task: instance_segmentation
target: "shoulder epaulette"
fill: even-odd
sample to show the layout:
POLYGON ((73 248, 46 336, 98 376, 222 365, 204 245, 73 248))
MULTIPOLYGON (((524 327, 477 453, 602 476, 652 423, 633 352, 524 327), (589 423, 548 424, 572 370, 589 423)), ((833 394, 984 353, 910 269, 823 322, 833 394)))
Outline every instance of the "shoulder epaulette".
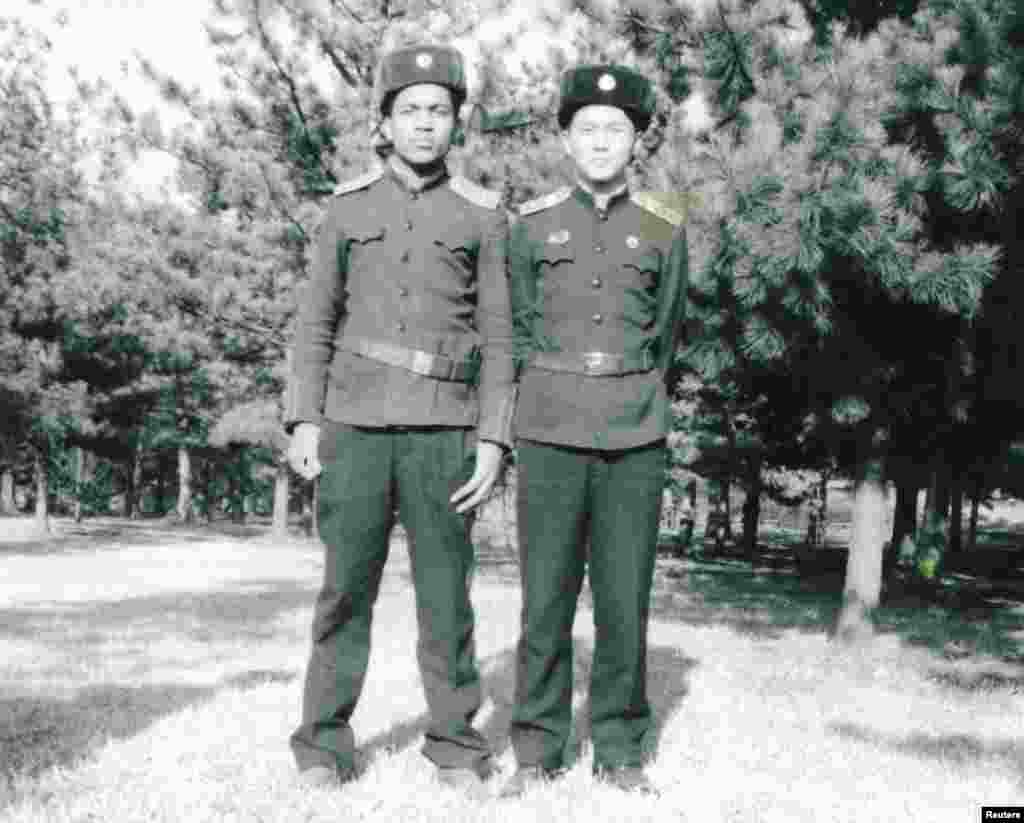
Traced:
POLYGON ((678 226, 684 223, 686 216, 685 212, 672 207, 664 201, 673 195, 665 195, 653 192, 633 192, 629 198, 635 205, 646 211, 659 217, 674 226, 678 226))
POLYGON ((479 185, 465 177, 458 175, 450 177, 449 184, 451 189, 465 199, 476 205, 489 209, 496 209, 502 200, 502 193, 479 185))
POLYGON ((339 196, 366 188, 383 177, 384 169, 378 165, 356 177, 342 182, 334 189, 333 196, 339 196))
POLYGON ((573 190, 569 187, 563 187, 547 194, 524 203, 520 205, 517 211, 519 216, 525 216, 551 208, 563 202, 571 196, 573 190))

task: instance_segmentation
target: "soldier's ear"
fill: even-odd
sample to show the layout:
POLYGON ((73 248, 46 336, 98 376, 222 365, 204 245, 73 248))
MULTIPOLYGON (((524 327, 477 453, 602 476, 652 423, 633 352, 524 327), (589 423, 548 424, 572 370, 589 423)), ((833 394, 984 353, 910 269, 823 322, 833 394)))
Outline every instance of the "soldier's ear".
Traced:
POLYGON ((453 127, 451 139, 451 145, 457 147, 463 147, 466 142, 466 134, 462 123, 457 121, 453 127))

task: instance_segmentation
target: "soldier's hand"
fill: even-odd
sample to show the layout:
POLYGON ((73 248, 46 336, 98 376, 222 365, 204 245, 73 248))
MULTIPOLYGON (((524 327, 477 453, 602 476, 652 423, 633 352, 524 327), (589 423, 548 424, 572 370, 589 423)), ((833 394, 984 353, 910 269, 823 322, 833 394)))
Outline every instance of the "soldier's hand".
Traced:
POLYGON ((320 427, 310 423, 300 423, 294 428, 289 445, 287 456, 289 463, 295 472, 305 479, 312 480, 321 473, 322 467, 318 459, 318 449, 320 433, 320 427))
POLYGON ((480 441, 477 445, 475 466, 473 474, 467 483, 454 492, 450 499, 450 503, 457 504, 456 509, 458 513, 468 512, 486 499, 500 475, 503 457, 501 445, 486 441, 480 441))

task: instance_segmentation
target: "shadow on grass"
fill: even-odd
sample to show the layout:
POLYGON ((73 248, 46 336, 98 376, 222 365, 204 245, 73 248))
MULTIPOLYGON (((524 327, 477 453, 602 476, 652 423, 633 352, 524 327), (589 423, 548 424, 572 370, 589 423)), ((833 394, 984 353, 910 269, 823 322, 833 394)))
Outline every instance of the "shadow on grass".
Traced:
POLYGON ((0 808, 5 798, 16 802, 15 782, 36 777, 45 770, 59 766, 67 767, 84 758, 109 741, 133 737, 164 717, 213 698, 221 690, 227 688, 245 690, 271 683, 288 682, 296 676, 290 671, 257 669, 233 675, 212 686, 166 683, 137 686, 114 684, 92 684, 79 689, 71 700, 28 695, 0 698, 0 808))
POLYGON ((842 577, 830 573, 802 576, 794 569, 754 565, 744 560, 690 558, 679 561, 659 559, 652 599, 651 617, 699 626, 723 625, 743 634, 762 639, 778 638, 785 631, 794 629, 821 633, 834 623, 841 601, 842 577))
MULTIPOLYGON (((753 563, 745 560, 691 556, 680 561, 660 557, 652 599, 652 617, 700 626, 720 625, 760 639, 774 639, 791 630, 824 634, 833 628, 841 605, 845 569, 825 564, 800 568, 770 552, 753 563)), ((1024 662, 1024 588, 1016 581, 954 575, 926 587, 898 577, 885 589, 882 605, 873 616, 879 633, 894 633, 904 641, 946 655, 951 646, 972 654, 990 655, 1012 663, 1024 662)))
MULTIPOLYGON (((216 520, 211 523, 202 522, 183 523, 173 518, 153 517, 134 520, 114 517, 87 518, 78 524, 69 518, 53 518, 54 532, 49 535, 36 535, 8 537, 8 533, 18 534, 12 526, 5 530, 5 520, 13 522, 14 518, 0 518, 0 557, 17 555, 44 556, 66 553, 101 551, 105 549, 120 549, 131 546, 167 545, 197 543, 220 539, 247 540, 271 537, 271 522, 264 518, 250 518, 246 523, 233 523, 228 520, 216 520)), ((289 528, 289 539, 308 540, 312 548, 318 549, 314 541, 308 539, 300 525, 292 523, 289 528)))
POLYGON ((960 734, 945 735, 917 732, 904 736, 882 733, 857 724, 843 723, 830 725, 830 730, 840 737, 911 756, 917 759, 931 759, 940 760, 955 766, 972 767, 984 762, 1011 770, 1018 779, 1024 780, 1024 742, 1017 740, 983 740, 979 737, 960 734))
MULTIPOLYGON (((676 647, 652 646, 648 648, 648 696, 653 712, 653 725, 644 746, 649 754, 656 752, 662 729, 679 704, 689 693, 689 674, 699 662, 682 654, 676 647)), ((514 710, 516 653, 514 648, 480 660, 484 696, 493 702, 494 708, 477 726, 497 757, 509 747, 509 728, 514 710)), ((427 731, 430 717, 424 713, 360 743, 362 757, 369 759, 382 750, 401 749, 416 742, 427 731)), ((590 700, 586 699, 575 714, 566 750, 566 766, 570 768, 580 756, 582 746, 590 737, 590 700)), ((593 650, 591 644, 576 638, 574 650, 574 694, 588 694, 593 650)))
POLYGON ((223 640, 252 642, 273 638, 278 630, 273 624, 281 614, 311 605, 316 594, 317 586, 300 584, 290 579, 253 579, 236 588, 203 592, 173 592, 101 602, 28 608, 0 609, 0 623, 4 635, 45 645, 55 649, 70 648, 77 655, 87 653, 91 646, 109 654, 111 635, 116 635, 120 641, 130 634, 129 646, 137 646, 142 654, 149 643, 175 636, 200 642, 223 640))

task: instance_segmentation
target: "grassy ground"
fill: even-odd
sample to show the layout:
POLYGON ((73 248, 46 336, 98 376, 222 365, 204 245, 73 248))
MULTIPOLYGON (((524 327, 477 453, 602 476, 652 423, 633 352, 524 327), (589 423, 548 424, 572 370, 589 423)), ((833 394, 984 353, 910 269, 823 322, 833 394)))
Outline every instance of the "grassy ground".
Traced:
MULTIPOLYGON (((665 794, 657 801, 620 795, 590 778, 585 692, 593 633, 586 604, 577 621, 576 764, 564 780, 510 803, 493 799, 497 784, 471 797, 440 788, 418 750, 426 716, 413 659, 415 627, 407 564, 398 537, 379 600, 370 675, 355 721, 366 769, 362 779, 343 791, 303 791, 293 773, 286 740, 297 719, 311 608, 321 570, 320 550, 306 541, 275 541, 253 534, 220 535, 100 521, 80 530, 67 523, 59 540, 0 543, 0 816, 3 823, 175 821, 583 821, 974 821, 981 805, 1024 803, 1024 671, 1019 654, 1021 603, 1005 591, 977 615, 950 604, 906 604, 903 619, 882 617, 882 639, 871 649, 843 653, 830 645, 825 634, 838 594, 828 580, 807 580, 784 568, 755 575, 748 564, 727 560, 660 560, 650 640, 650 692, 658 718, 649 773, 665 794), (949 637, 969 637, 950 655, 949 637), (989 646, 978 640, 987 630, 995 638, 989 646)), ((507 741, 520 596, 506 542, 485 539, 474 590, 486 700, 479 722, 508 773, 513 766, 507 741)))

